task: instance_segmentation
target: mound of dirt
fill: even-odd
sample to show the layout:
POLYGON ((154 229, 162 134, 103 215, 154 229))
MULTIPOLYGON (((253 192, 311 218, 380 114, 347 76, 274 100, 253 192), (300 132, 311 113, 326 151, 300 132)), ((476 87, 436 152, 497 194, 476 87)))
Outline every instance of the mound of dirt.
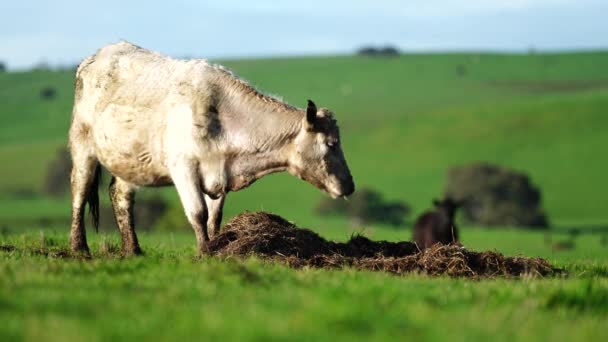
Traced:
POLYGON ((421 252, 413 242, 372 241, 362 236, 354 236, 346 243, 327 241, 311 230, 298 227, 279 216, 265 212, 246 212, 235 217, 226 224, 222 233, 212 239, 208 245, 208 253, 220 257, 237 256, 241 257, 252 256, 279 261, 296 268, 306 267, 331 268, 353 267, 366 270, 390 272, 395 274, 418 273, 435 276, 444 275, 455 277, 515 277, 524 275, 539 276, 550 276, 564 272, 552 266, 545 260, 540 258, 506 257, 497 252, 473 252, 457 244, 445 245, 436 245, 421 252))

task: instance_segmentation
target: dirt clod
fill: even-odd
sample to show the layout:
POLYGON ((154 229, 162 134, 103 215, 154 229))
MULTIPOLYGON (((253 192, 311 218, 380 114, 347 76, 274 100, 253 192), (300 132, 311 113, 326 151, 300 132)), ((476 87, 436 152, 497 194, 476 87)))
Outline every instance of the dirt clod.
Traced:
POLYGON ((11 252, 15 250, 16 249, 15 246, 9 245, 0 245, 0 251, 5 252, 11 252))
POLYGON ((396 274, 417 273, 435 276, 441 276, 481 278, 488 277, 548 276, 560 274, 564 271, 554 267, 542 258, 506 257, 500 253, 491 251, 480 252, 470 251, 458 244, 436 245, 421 252, 413 242, 374 241, 362 236, 354 236, 346 243, 327 241, 311 230, 298 227, 279 216, 265 212, 246 212, 235 217, 226 224, 222 233, 211 240, 208 245, 209 254, 221 257, 240 256, 240 257, 253 256, 283 262, 292 267, 342 268, 349 267, 366 270, 390 272, 396 274))

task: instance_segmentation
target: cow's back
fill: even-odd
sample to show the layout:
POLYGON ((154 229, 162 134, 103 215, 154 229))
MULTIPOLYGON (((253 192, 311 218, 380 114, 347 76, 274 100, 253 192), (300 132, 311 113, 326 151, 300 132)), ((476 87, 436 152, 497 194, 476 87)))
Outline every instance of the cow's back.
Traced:
MULTIPOLYGON (((141 48, 126 42, 122 42, 101 48, 95 55, 85 59, 78 69, 76 75, 76 88, 73 125, 78 124, 89 127, 91 141, 97 158, 111 173, 139 185, 160 185, 170 182, 167 166, 167 131, 176 126, 179 133, 180 143, 186 145, 190 140, 189 134, 192 130, 192 114, 189 112, 197 99, 192 93, 193 84, 200 84, 206 62, 198 60, 190 61, 175 60, 141 48)), ((186 152, 186 147, 178 146, 186 152)))
POLYGON ((99 50, 95 55, 88 58, 81 64, 77 72, 77 82, 82 82, 82 91, 79 97, 88 110, 98 114, 107 110, 109 106, 126 106, 143 111, 159 109, 171 96, 178 97, 183 94, 180 88, 186 85, 201 84, 205 69, 208 65, 205 61, 199 60, 186 61, 169 58, 126 42, 121 42, 116 44, 109 45, 99 50))

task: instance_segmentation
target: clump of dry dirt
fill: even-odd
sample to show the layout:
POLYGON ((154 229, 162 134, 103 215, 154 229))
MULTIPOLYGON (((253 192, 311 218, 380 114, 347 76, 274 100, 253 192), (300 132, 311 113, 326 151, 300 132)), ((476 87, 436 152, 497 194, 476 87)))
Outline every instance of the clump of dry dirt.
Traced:
POLYGON ((16 248, 14 246, 10 245, 0 245, 0 251, 5 252, 11 252, 15 250, 16 248))
POLYGON ((395 274, 418 273, 435 276, 446 275, 454 277, 515 277, 524 275, 539 276, 549 276, 563 273, 561 269, 555 268, 542 258, 506 257, 500 253, 491 251, 479 252, 470 251, 457 244, 439 245, 420 251, 413 242, 404 242, 373 241, 361 236, 355 236, 345 243, 327 241, 311 230, 298 227, 279 216, 265 212, 246 212, 235 217, 225 225, 223 232, 210 241, 208 247, 209 254, 221 257, 238 256, 242 257, 255 255, 262 258, 276 260, 297 268, 305 267, 334 268, 352 267, 366 270, 390 272, 395 274))

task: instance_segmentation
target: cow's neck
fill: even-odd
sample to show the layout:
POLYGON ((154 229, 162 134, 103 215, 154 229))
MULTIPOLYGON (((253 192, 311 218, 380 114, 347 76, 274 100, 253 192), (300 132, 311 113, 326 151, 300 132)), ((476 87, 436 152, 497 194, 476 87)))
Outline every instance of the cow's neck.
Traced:
POLYGON ((267 146, 263 149, 256 150, 248 149, 243 149, 230 154, 227 163, 227 169, 229 182, 228 186, 231 191, 236 191, 248 186, 264 176, 272 173, 285 171, 289 169, 289 155, 294 152, 293 143, 294 138, 285 138, 280 143, 276 143, 267 146))
POLYGON ((226 88, 219 110, 222 123, 225 127, 225 135, 229 156, 228 160, 229 186, 230 190, 235 191, 247 186, 267 174, 288 170, 289 166, 289 156, 294 150, 293 146, 294 140, 301 129, 305 112, 273 98, 263 95, 247 84, 237 79, 229 79, 223 84, 226 88))
POLYGON ((228 162, 228 188, 232 191, 236 191, 248 186, 264 176, 272 173, 286 171, 289 167, 288 161, 283 152, 284 151, 275 151, 272 153, 245 154, 233 156, 228 162))

